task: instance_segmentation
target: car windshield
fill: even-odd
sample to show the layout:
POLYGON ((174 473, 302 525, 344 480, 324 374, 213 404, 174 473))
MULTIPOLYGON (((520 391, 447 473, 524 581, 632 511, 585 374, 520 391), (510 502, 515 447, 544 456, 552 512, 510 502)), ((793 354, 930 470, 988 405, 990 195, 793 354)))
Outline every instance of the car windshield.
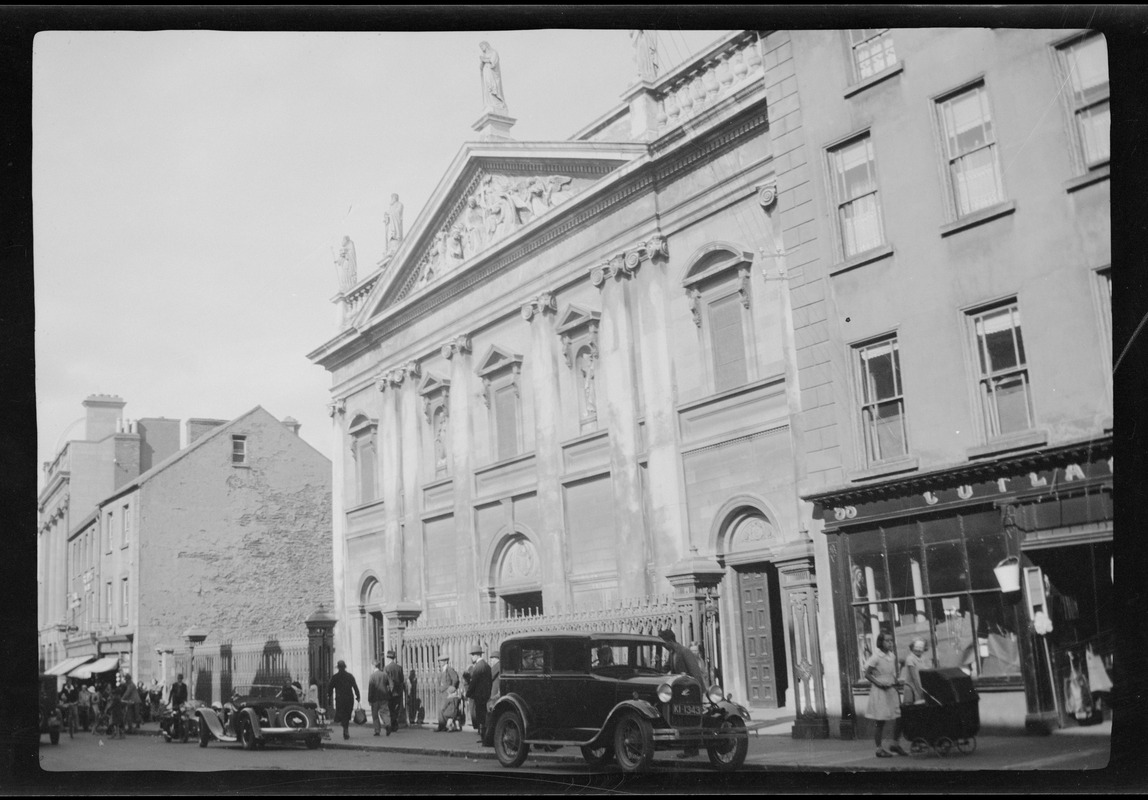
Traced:
POLYGON ((236 686, 233 692, 233 696, 242 697, 266 699, 276 699, 279 695, 282 687, 277 685, 269 685, 256 684, 252 685, 242 685, 236 686))
POLYGON ((595 647, 591 661, 592 671, 609 672, 621 669, 645 675, 686 673, 704 685, 708 685, 704 669, 694 655, 686 648, 675 642, 635 642, 631 640, 601 640, 595 647))

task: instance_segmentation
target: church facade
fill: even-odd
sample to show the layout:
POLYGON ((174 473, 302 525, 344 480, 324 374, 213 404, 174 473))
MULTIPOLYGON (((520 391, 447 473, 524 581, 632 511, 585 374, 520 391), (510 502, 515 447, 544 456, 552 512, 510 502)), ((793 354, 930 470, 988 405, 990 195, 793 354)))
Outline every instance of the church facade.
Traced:
MULTIPOLYGON (((893 124, 921 110, 901 95, 912 77, 896 53, 914 52, 914 67, 937 81, 950 68, 919 41, 886 42, 887 31, 735 31, 671 72, 641 77, 618 106, 564 142, 522 142, 512 139, 513 119, 495 96, 428 202, 377 269, 340 287, 338 333, 307 356, 331 374, 336 650, 360 673, 413 621, 473 623, 523 615, 587 614, 669 593, 717 627, 675 632, 702 643, 726 690, 755 708, 789 706, 821 734, 853 735, 858 635, 849 615, 834 492, 937 466, 951 455, 943 447, 897 455, 869 472, 854 465, 865 433, 852 413, 858 385, 851 356, 858 344, 833 316, 842 291, 883 310, 854 283, 861 267, 890 292, 889 264, 959 244, 951 232, 922 231, 911 219, 874 218, 870 138, 876 112, 893 124)), ((1002 54, 1019 45, 1029 57, 1018 80, 1040 80, 1038 56, 1060 45, 1047 30, 991 43, 1002 54)), ((903 151, 905 177, 940 169, 927 105, 924 142, 903 151)), ((1067 236, 1107 235, 1095 217, 1067 236)), ((958 49, 965 30, 934 33, 958 49)), ((974 267, 987 277, 1000 267, 981 260, 974 267)), ((895 291, 920 288, 902 276, 895 291)))

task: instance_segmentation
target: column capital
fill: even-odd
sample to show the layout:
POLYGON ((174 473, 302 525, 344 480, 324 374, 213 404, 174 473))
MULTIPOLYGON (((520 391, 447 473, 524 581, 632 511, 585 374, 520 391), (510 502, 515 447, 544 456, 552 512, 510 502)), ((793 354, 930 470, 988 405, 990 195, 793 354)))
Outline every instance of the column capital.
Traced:
POLYGON ((337 415, 341 415, 345 414, 346 408, 346 400, 343 398, 336 398, 327 404, 328 414, 332 419, 337 415))
POLYGON ((443 343, 440 347, 440 354, 444 359, 451 360, 456 354, 472 352, 472 344, 470 336, 464 334, 455 336, 443 343))
POLYGON ((418 377, 421 373, 421 368, 417 361, 412 360, 385 372, 377 378, 376 383, 379 391, 384 391, 388 388, 401 386, 408 378, 413 378, 418 377))
POLYGON ((631 277, 637 272, 643 260, 668 259, 668 243, 666 237, 659 232, 655 232, 646 240, 638 243, 616 254, 590 270, 591 283, 595 286, 601 288, 608 278, 631 277))
POLYGON ((540 317, 545 313, 555 313, 557 309, 556 299, 553 293, 547 291, 541 293, 534 298, 526 302, 521 308, 521 314, 524 320, 529 321, 536 316, 540 317))

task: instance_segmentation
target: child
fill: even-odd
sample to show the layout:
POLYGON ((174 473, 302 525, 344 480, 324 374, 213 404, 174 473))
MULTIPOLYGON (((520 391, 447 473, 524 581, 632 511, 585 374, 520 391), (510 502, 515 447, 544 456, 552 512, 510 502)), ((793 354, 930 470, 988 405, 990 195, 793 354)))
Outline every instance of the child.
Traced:
POLYGON ((447 693, 444 714, 446 718, 446 731, 461 731, 461 726, 458 718, 461 702, 461 693, 457 687, 450 687, 447 693))

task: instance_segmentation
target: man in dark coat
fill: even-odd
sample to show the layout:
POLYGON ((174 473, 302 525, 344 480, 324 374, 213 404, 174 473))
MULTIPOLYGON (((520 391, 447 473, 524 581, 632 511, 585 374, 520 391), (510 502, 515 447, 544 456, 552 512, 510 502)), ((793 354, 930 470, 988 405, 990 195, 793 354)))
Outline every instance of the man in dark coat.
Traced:
POLYGON ((360 702, 361 696, 356 680, 353 675, 346 671, 346 663, 340 659, 337 663, 337 673, 331 678, 330 686, 334 699, 335 710, 334 723, 343 725, 343 739, 349 739, 349 726, 353 711, 354 704, 360 702))
POLYGON ((483 649, 480 643, 475 643, 470 652, 472 664, 470 671, 470 680, 469 695, 474 701, 474 714, 473 725, 477 729, 480 744, 484 736, 487 714, 487 704, 491 696, 492 680, 492 674, 490 666, 483 658, 483 649))
POLYGON ((439 657, 441 669, 438 679, 438 686, 441 699, 439 717, 436 732, 443 732, 447 730, 448 717, 453 720, 457 713, 457 698, 452 702, 452 689, 457 691, 459 686, 459 675, 449 664, 449 656, 444 654, 439 657))
MULTIPOLYGON (((370 705, 374 730, 374 736, 379 736, 382 729, 381 712, 387 700, 385 683, 386 679, 380 663, 375 661, 375 668, 368 681, 368 701, 370 705)), ((390 732, 390 721, 386 724, 388 736, 390 732)))
POLYGON ((173 738, 182 738, 183 730, 183 717, 181 709, 182 705, 188 701, 188 689, 185 683, 183 673, 177 674, 175 683, 172 684, 169 696, 169 700, 174 717, 174 721, 173 738))
POLYGON ((390 718, 387 734, 397 731, 406 685, 402 667, 396 662, 396 654, 394 650, 388 650, 386 654, 386 663, 384 668, 386 700, 390 718))

